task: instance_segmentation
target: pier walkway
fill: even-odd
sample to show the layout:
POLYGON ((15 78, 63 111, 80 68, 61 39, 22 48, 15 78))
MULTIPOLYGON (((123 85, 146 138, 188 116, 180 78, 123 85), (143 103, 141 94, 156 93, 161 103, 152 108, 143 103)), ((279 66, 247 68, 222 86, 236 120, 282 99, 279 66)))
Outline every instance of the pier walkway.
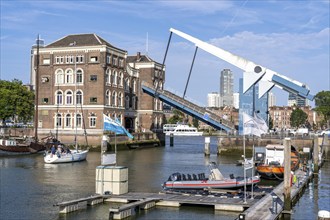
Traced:
MULTIPOLYGON (((241 215, 245 217, 245 220, 265 220, 263 219, 272 220, 277 219, 283 211, 284 205, 284 182, 282 182, 269 194, 266 195, 256 203, 243 212, 241 215), (274 201, 275 206, 272 205, 274 201)), ((297 177, 297 182, 291 188, 291 201, 296 201, 299 197, 309 182, 313 175, 311 174, 307 176, 306 173, 298 169, 295 173, 297 177)))

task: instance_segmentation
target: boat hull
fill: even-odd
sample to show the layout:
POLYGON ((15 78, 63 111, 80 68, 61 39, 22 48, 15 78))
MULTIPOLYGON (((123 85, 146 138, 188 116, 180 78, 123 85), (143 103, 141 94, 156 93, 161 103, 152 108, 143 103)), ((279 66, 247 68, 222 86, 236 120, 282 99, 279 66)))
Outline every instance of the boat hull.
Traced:
POLYGON ((283 179, 284 171, 284 167, 282 166, 274 167, 276 166, 262 165, 258 165, 256 169, 258 174, 262 177, 260 178, 269 179, 283 179))
POLYGON ((67 163, 77 162, 86 160, 88 151, 89 150, 81 151, 72 150, 71 153, 65 153, 52 155, 51 153, 47 153, 44 158, 44 162, 48 164, 67 163))
POLYGON ((166 132, 168 133, 164 133, 168 136, 172 134, 175 136, 202 136, 203 134, 203 132, 166 132))
MULTIPOLYGON (((244 182, 245 182, 243 178, 239 178, 241 179, 234 179, 214 180, 204 180, 184 181, 168 181, 163 184, 164 189, 203 189, 207 188, 218 189, 236 189, 243 188, 244 186, 244 182)), ((251 186, 252 184, 256 184, 260 182, 260 177, 256 176, 252 178, 247 178, 246 185, 247 186, 251 186)))
POLYGON ((13 146, 9 145, 0 145, 0 150, 8 152, 19 153, 30 153, 29 146, 24 144, 22 145, 17 145, 13 146))

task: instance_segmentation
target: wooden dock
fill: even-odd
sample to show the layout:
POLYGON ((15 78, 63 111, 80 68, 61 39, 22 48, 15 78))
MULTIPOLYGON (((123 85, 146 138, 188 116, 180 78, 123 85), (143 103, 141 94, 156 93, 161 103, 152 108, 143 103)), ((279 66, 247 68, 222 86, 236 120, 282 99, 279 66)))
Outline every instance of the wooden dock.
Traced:
MULTIPOLYGON (((280 183, 271 193, 265 196, 241 214, 239 219, 252 220, 258 220, 258 219, 262 220, 266 219, 268 220, 277 219, 282 212, 283 214, 284 200, 284 194, 283 196, 284 188, 284 182, 280 183)), ((312 177, 311 172, 307 177, 306 172, 299 170, 294 173, 297 177, 297 182, 291 188, 291 201, 296 201, 302 193, 302 192, 308 184, 312 177)))

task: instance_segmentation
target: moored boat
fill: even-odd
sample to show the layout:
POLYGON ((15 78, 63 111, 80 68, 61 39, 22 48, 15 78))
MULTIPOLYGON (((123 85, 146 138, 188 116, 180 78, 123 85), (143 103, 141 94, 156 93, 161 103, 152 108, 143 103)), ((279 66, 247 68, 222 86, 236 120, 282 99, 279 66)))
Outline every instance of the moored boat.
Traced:
POLYGON ((204 173, 196 174, 191 174, 173 173, 163 185, 163 189, 198 189, 200 190, 208 188, 219 189, 234 189, 243 188, 246 182, 246 186, 251 186, 252 184, 256 184, 260 182, 259 176, 247 177, 245 179, 242 177, 235 177, 232 173, 229 178, 224 178, 220 171, 214 162, 209 165, 210 170, 210 174, 207 178, 204 173))
MULTIPOLYGON (((260 178, 269 179, 275 179, 282 180, 284 175, 284 146, 282 145, 267 145, 266 148, 265 158, 263 162, 257 165, 256 169, 257 173, 262 177, 260 178)), ((299 157, 298 153, 295 148, 291 145, 291 170, 293 171, 299 168, 299 157)))
POLYGON ((203 134, 203 132, 198 132, 198 129, 196 127, 192 127, 188 125, 180 124, 176 125, 178 126, 169 127, 165 128, 166 125, 164 125, 163 129, 165 134, 167 135, 171 135, 172 134, 176 136, 202 136, 203 134))
POLYGON ((9 140, 1 139, 0 140, 0 150, 7 152, 20 153, 30 153, 29 148, 29 144, 28 144, 22 143, 24 144, 17 143, 17 141, 13 139, 7 139, 9 140))
MULTIPOLYGON (((49 164, 66 163, 77 162, 85 160, 87 156, 88 150, 69 150, 67 149, 63 151, 59 150, 58 150, 54 152, 50 151, 45 153, 44 160, 45 163, 49 164)), ((61 147, 57 147, 60 149, 61 149, 61 147)))

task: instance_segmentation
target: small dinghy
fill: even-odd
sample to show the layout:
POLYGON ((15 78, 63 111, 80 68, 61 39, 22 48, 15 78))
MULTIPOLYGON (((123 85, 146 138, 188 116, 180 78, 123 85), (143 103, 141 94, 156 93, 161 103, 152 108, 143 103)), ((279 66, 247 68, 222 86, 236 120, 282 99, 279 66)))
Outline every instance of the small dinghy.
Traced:
POLYGON ((207 188, 220 189, 236 189, 243 188, 246 180, 246 186, 251 186, 252 184, 256 184, 260 182, 260 177, 258 176, 242 178, 244 177, 235 177, 232 173, 229 178, 224 178, 220 171, 214 162, 211 162, 209 166, 210 170, 209 178, 207 178, 204 173, 196 174, 189 174, 173 173, 163 185, 163 189, 203 189, 207 188))

